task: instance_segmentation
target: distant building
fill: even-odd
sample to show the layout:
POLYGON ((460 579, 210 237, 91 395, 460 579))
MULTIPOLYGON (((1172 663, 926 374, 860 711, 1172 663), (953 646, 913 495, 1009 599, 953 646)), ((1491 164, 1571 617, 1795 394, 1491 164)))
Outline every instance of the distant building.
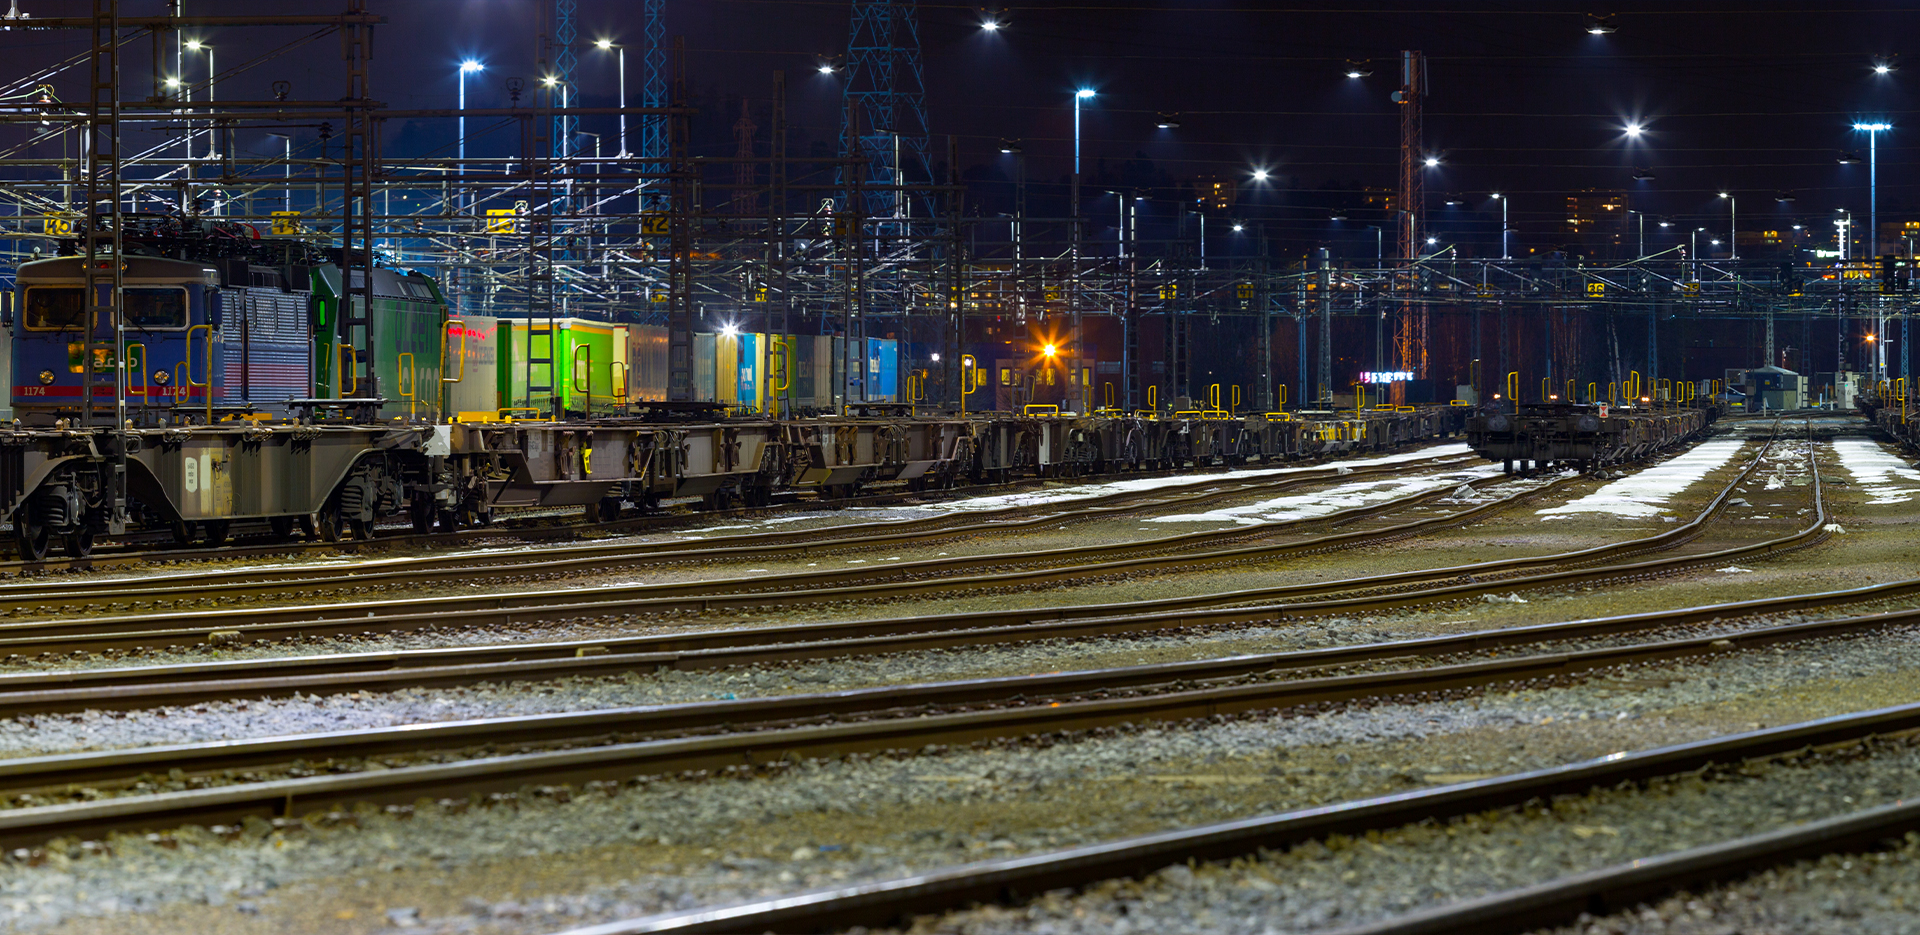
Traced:
POLYGON ((1237 200, 1238 183, 1235 179, 1210 176, 1203 176, 1190 181, 1188 185, 1189 194, 1204 210, 1223 211, 1230 209, 1237 200))
POLYGON ((1893 220, 1880 222, 1880 249, 1883 254, 1892 254, 1907 255, 1920 248, 1920 221, 1908 221, 1893 220))
POLYGON ((1627 197, 1624 192, 1589 189, 1568 194, 1566 201, 1566 221, 1564 231, 1569 237, 1569 244, 1587 251, 1616 252, 1629 241, 1629 217, 1627 197))

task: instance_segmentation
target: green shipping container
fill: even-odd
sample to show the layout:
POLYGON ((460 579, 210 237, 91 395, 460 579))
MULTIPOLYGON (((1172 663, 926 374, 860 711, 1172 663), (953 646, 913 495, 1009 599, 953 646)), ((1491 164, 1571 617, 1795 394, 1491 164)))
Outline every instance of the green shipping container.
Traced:
POLYGON ((499 343, 497 350, 500 409, 512 409, 516 418, 537 415, 544 418, 615 413, 624 409, 634 385, 630 367, 628 326, 577 319, 560 319, 549 322, 500 319, 497 331, 499 343), (553 412, 556 396, 561 412, 553 412))

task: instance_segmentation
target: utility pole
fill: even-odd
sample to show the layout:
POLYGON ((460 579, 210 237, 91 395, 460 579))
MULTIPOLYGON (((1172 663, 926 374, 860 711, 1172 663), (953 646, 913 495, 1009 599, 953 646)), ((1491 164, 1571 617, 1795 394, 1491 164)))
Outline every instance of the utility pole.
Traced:
MULTIPOLYGON (((1421 51, 1402 51, 1402 86, 1393 96, 1401 112, 1401 167, 1397 209, 1405 213, 1399 229, 1401 254, 1408 264, 1408 278, 1400 285, 1409 294, 1395 323, 1395 359, 1399 370, 1411 372, 1418 379, 1427 378, 1427 313, 1424 304, 1414 301, 1410 294, 1414 288, 1413 268, 1420 251, 1419 231, 1420 217, 1424 210, 1424 171, 1427 162, 1423 139, 1423 102, 1428 86, 1426 61, 1421 51)), ((1393 384, 1392 401, 1397 405, 1406 403, 1406 385, 1397 382, 1393 384)))

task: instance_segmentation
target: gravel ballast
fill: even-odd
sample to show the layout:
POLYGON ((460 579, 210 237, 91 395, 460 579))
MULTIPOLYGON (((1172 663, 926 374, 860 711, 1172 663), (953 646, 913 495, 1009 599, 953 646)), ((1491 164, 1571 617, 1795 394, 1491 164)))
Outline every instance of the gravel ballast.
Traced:
MULTIPOLYGON (((1644 666, 1575 687, 1492 694, 1465 701, 1386 705, 1308 715, 1145 727, 1120 736, 909 758, 806 763, 777 776, 747 781, 657 782, 604 798, 588 792, 565 804, 523 795, 515 804, 450 813, 428 806, 404 821, 380 813, 359 816, 358 827, 284 831, 255 826, 231 842, 185 831, 172 849, 136 838, 111 842, 117 857, 0 866, 0 906, 17 905, 35 929, 62 918, 181 903, 264 901, 273 889, 319 879, 379 877, 369 888, 426 906, 422 916, 479 920, 485 913, 454 900, 431 904, 429 880, 451 877, 450 892, 472 893, 494 876, 541 881, 561 914, 498 931, 544 931, 576 911, 587 918, 768 895, 846 879, 871 879, 998 854, 1021 853, 1550 765, 1755 726, 1747 718, 1798 719, 1853 704, 1913 700, 1917 689, 1900 676, 1920 653, 1911 635, 1722 657, 1705 666, 1644 666)), ((275 914, 308 912, 305 900, 275 904, 275 914)))

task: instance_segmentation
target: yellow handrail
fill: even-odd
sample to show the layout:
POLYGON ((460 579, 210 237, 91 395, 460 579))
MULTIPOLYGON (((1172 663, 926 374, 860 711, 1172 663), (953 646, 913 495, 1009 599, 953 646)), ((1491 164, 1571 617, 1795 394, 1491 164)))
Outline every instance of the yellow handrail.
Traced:
POLYGON ((189 327, 186 333, 186 355, 190 362, 193 336, 195 331, 203 331, 205 344, 204 371, 206 378, 204 382, 193 382, 190 363, 187 367, 186 374, 189 386, 206 389, 206 402, 205 406, 207 425, 213 425, 212 362, 212 324, 202 324, 189 327))
POLYGON ((962 355, 961 362, 961 375, 959 395, 959 414, 963 419, 966 414, 966 408, 967 396, 977 388, 979 367, 976 360, 971 354, 962 355))
POLYGON ((358 392, 357 355, 352 346, 340 341, 336 346, 335 360, 337 373, 336 378, 336 389, 342 399, 356 397, 358 392), (347 380, 350 376, 352 380, 352 395, 347 392, 347 380))
POLYGON ((1147 389, 1147 401, 1149 410, 1158 413, 1157 400, 1157 385, 1150 385, 1147 389))
POLYGON ((463 320, 449 319, 446 323, 441 344, 441 383, 461 383, 464 379, 464 366, 467 355, 465 349, 465 326, 463 320), (445 376, 447 359, 448 340, 456 334, 456 327, 460 342, 460 350, 457 356, 458 362, 456 376, 450 378, 445 376))
POLYGON ((1242 403, 1242 393, 1241 388, 1237 384, 1232 386, 1231 400, 1229 410, 1230 414, 1237 411, 1237 407, 1242 403))
POLYGON ((1514 406, 1517 413, 1519 403, 1518 395, 1519 383, 1519 375, 1517 371, 1513 371, 1508 374, 1507 379, 1507 396, 1514 406))
POLYGON ((591 376, 593 366, 591 345, 585 343, 574 346, 571 363, 570 382, 575 393, 585 393, 586 399, 585 412, 591 416, 592 410, 591 376), (581 357, 585 354, 585 364, 586 386, 581 385, 581 375, 583 371, 581 357))
POLYGON ((407 400, 408 419, 414 417, 418 385, 415 355, 410 352, 402 352, 396 356, 396 376, 399 386, 399 394, 403 400, 407 400))
POLYGON ((792 372, 793 338, 779 337, 774 340, 775 360, 779 365, 770 382, 770 388, 776 395, 788 391, 791 386, 792 372))
POLYGON ((613 398, 623 402, 628 398, 629 388, 630 367, 625 361, 611 361, 610 366, 610 384, 613 398))
MULTIPOLYGON (((122 364, 139 375, 140 379, 142 406, 148 405, 150 401, 150 386, 147 380, 146 368, 150 363, 145 345, 137 342, 126 344, 126 358, 122 364), (136 349, 140 353, 141 365, 137 370, 132 367, 131 360, 136 349)), ((131 373, 127 383, 129 390, 133 386, 131 373)))

